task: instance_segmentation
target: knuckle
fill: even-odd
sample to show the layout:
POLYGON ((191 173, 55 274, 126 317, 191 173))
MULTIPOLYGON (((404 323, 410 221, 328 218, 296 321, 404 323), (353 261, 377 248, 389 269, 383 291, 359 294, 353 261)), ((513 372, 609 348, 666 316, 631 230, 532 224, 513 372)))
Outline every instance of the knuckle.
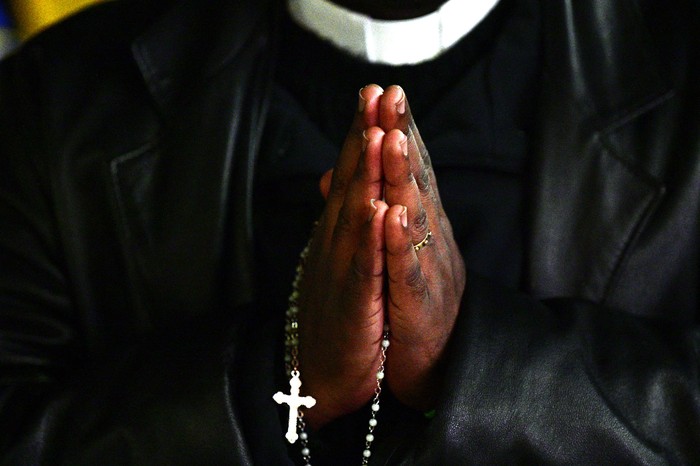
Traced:
POLYGON ((424 144, 419 144, 419 147, 418 147, 421 160, 423 161, 426 166, 431 166, 431 159, 429 153, 429 152, 424 144))
POLYGON ((412 224, 414 231, 419 234, 423 235, 427 233, 428 227, 428 218, 427 213, 425 209, 421 207, 414 218, 412 224))
POLYGON ((331 187, 329 195, 335 198, 342 198, 344 195, 346 190, 349 183, 346 179, 340 176, 333 176, 331 183, 331 187))
POLYGON ((356 255, 351 262, 351 272, 357 281, 357 282, 361 283, 373 280, 379 278, 383 277, 383 268, 375 264, 361 264, 356 255))
POLYGON ((419 177, 416 179, 418 187, 422 194, 424 194, 429 191, 430 185, 430 173, 427 167, 423 167, 423 168, 420 172, 419 177))
POLYGON ((367 182, 371 180, 370 175, 367 170, 367 165, 363 157, 359 159, 357 168, 353 175, 351 182, 356 183, 363 183, 367 182))
POLYGON ((413 246, 410 241, 402 241, 394 245, 388 244, 385 251, 387 255, 395 259, 400 259, 410 254, 413 250, 413 246))
POLYGON ((348 214, 348 209, 344 207, 339 212, 334 230, 334 236, 341 236, 350 233, 352 229, 352 223, 350 218, 348 214))
POLYGON ((428 290, 426 282, 419 264, 415 264, 407 270, 404 276, 404 283, 408 288, 413 296, 416 298, 423 299, 427 294, 428 290))

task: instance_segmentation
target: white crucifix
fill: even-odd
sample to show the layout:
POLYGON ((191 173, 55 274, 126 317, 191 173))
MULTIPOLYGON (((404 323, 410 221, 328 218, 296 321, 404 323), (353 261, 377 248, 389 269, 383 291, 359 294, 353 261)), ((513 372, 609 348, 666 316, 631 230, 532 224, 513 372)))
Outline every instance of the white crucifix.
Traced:
POLYGON ((285 436, 290 443, 294 443, 298 439, 297 428, 298 410, 300 406, 311 408, 316 404, 316 400, 310 396, 299 397, 301 383, 298 371, 292 371, 290 382, 290 395, 279 392, 273 395, 273 399, 279 404, 289 404, 289 410, 288 430, 285 436))

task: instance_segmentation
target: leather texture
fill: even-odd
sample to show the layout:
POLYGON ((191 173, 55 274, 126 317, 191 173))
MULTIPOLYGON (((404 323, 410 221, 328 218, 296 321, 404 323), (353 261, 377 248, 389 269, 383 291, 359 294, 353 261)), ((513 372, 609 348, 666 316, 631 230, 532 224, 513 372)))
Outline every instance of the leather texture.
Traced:
MULTIPOLYGON (((250 377, 271 380, 274 321, 253 336, 247 325, 259 312, 252 301, 251 195, 255 160, 269 96, 278 3, 204 0, 123 2, 98 5, 37 37, 0 65, 0 452, 4 464, 284 464, 284 449, 276 439, 256 438, 249 416, 250 377), (254 351, 263 365, 249 362, 254 351)), ((447 380, 436 415, 417 439, 377 448, 376 464, 700 464, 700 332, 698 311, 700 148, 700 8, 696 1, 542 0, 544 65, 539 98, 540 116, 532 146, 525 293, 518 294, 471 276, 447 356, 447 380)))

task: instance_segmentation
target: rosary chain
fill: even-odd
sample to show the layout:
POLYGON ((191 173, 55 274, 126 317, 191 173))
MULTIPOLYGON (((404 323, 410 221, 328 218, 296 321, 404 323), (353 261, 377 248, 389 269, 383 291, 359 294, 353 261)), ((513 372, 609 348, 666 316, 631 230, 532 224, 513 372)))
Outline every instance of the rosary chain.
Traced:
POLYGON ((378 424, 377 415, 380 408, 380 397, 382 390, 382 380, 384 379, 385 373, 386 352, 389 346, 389 329, 388 325, 385 325, 381 344, 380 363, 377 373, 377 386, 375 389, 375 394, 371 406, 371 416, 369 421, 368 432, 365 438, 365 449, 363 450, 362 465, 367 465, 371 454, 371 445, 375 439, 374 432, 378 424))
MULTIPOLYGON (((288 301, 289 306, 286 314, 285 337, 285 367, 287 375, 291 377, 300 377, 299 364, 299 324, 298 320, 299 308, 299 289, 304 273, 304 268, 311 244, 310 240, 301 253, 292 286, 293 290, 288 301)), ((371 454, 371 446, 375 439, 374 433, 378 423, 377 417, 380 407, 380 397, 382 390, 382 381, 385 375, 386 352, 389 346, 389 327, 385 324, 380 350, 380 364, 376 376, 377 384, 371 406, 371 413, 368 425, 368 432, 365 438, 365 447, 362 453, 362 465, 368 465, 371 454)), ((306 428, 303 410, 299 408, 297 414, 297 427, 301 449, 301 455, 305 466, 311 466, 311 452, 308 444, 309 438, 306 428)))

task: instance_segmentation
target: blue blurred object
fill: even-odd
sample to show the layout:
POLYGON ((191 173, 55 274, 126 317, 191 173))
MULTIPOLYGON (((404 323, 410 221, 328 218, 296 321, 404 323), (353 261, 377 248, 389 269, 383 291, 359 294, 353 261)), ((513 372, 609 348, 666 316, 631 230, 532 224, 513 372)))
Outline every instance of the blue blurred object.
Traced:
POLYGON ((11 51, 17 45, 17 40, 14 31, 12 22, 4 2, 0 1, 0 58, 1 58, 11 51))
POLYGON ((1 1, 0 2, 0 28, 7 29, 7 28, 11 28, 12 24, 9 16, 6 11, 5 2, 1 1))

